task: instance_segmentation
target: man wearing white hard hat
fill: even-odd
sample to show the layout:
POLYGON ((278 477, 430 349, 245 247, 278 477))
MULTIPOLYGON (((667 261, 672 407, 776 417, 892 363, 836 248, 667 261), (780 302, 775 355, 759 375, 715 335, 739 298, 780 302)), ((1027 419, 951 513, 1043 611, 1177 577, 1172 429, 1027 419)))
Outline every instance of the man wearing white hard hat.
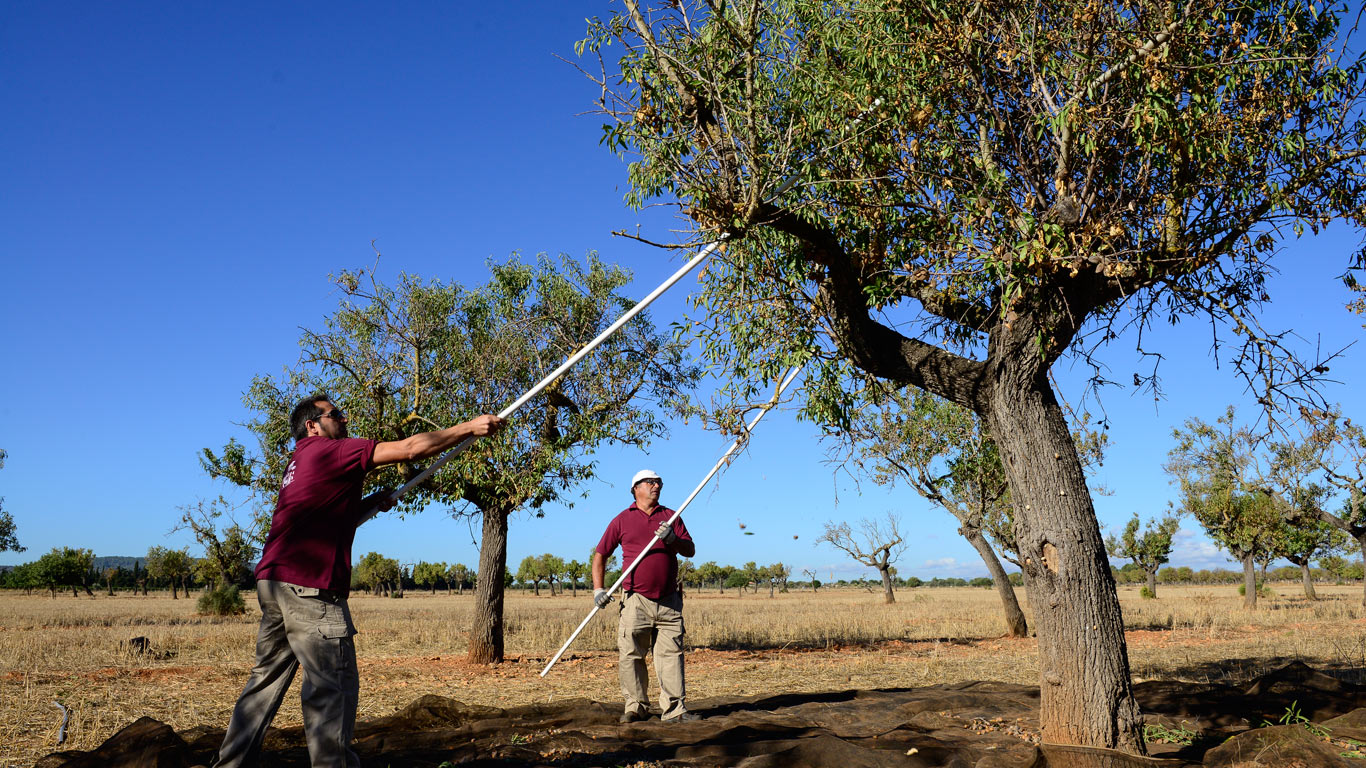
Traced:
POLYGON ((594 601, 602 609, 612 600, 605 587, 605 562, 619 544, 622 548, 622 563, 629 565, 643 550, 648 553, 624 582, 618 629, 619 675, 625 700, 621 723, 641 721, 650 717, 645 654, 653 647, 655 667, 659 679, 661 719, 668 723, 700 719, 685 706, 683 596, 679 582, 677 554, 692 558, 696 548, 681 518, 669 523, 675 512, 659 503, 663 480, 653 470, 637 471, 630 486, 634 502, 611 521, 594 551, 592 566, 594 601))

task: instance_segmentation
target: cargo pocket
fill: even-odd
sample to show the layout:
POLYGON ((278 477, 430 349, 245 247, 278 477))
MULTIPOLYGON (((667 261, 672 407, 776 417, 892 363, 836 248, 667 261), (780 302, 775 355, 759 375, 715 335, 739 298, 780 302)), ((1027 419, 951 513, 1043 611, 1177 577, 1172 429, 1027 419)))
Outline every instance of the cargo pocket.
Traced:
POLYGON ((318 629, 322 636, 329 639, 348 638, 355 634, 354 626, 350 620, 349 614, 341 604, 319 601, 323 609, 323 614, 318 629))

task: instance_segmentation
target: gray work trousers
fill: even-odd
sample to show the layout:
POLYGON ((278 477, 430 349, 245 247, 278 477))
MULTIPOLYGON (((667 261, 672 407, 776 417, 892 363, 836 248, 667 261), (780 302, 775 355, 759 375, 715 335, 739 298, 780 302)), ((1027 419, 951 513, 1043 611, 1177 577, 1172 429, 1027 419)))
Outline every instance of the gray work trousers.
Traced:
POLYGON ((327 591, 263 579, 256 584, 262 616, 257 638, 255 666, 236 704, 214 768, 243 768, 256 765, 266 730, 277 711, 298 667, 303 666, 304 676, 301 693, 304 728, 312 768, 360 768, 359 758, 350 748, 357 709, 359 685, 353 637, 355 631, 346 598, 327 591))
POLYGON ((619 677, 625 700, 624 712, 645 714, 649 706, 646 654, 653 648, 655 670, 659 679, 661 719, 666 720, 676 718, 685 712, 686 691, 684 673, 683 643, 685 634, 681 593, 676 592, 659 601, 634 593, 627 593, 620 605, 618 640, 619 650, 619 677))

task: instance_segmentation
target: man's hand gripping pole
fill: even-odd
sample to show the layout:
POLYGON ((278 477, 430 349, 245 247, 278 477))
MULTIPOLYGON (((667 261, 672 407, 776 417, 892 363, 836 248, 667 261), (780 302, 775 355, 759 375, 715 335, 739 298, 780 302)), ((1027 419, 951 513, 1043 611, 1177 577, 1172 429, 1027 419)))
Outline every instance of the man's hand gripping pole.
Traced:
MULTIPOLYGON (((750 422, 744 433, 736 439, 704 478, 664 524, 670 527, 693 500, 748 439, 752 431, 765 414, 778 404, 783 393, 795 378, 801 368, 793 367, 782 381, 773 396, 761 409, 750 422)), ((601 608, 596 603, 589 613, 545 667, 539 674, 543 678, 557 662, 601 608)), ((608 600, 613 595, 649 552, 659 537, 657 533, 622 573, 612 586, 607 590, 608 600)))

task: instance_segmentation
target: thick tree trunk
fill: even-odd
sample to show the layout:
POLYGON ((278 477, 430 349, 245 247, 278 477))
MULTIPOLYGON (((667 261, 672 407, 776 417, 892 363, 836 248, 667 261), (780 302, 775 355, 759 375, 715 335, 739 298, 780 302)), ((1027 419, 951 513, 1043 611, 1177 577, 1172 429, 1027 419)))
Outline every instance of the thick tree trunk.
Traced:
POLYGON ((170 585, 171 587, 173 600, 178 598, 178 586, 173 580, 170 585))
POLYGON ((1308 559, 1300 565, 1302 575, 1305 597, 1309 600, 1314 601, 1318 600, 1308 559))
MULTIPOLYGON (((1362 553, 1362 557, 1363 567, 1366 567, 1366 531, 1364 531, 1356 538, 1362 553)), ((1363 596, 1362 603, 1363 607, 1366 607, 1366 578, 1363 578, 1363 596)))
POLYGON ((884 604, 892 604, 896 602, 893 590, 893 585, 890 572, 890 567, 884 565, 879 567, 880 574, 884 593, 884 604))
POLYGON ((1140 713, 1132 692, 1123 621, 1116 590, 1081 463, 1065 417, 1038 362, 1040 353, 1031 341, 1021 341, 1022 348, 993 370, 982 413, 1001 452, 1016 510, 1015 531, 1038 636, 1041 685, 1040 720, 1043 742, 1108 747, 1145 755, 1140 713))
POLYGON ((1153 599, 1157 597, 1157 573, 1156 569, 1146 570, 1147 586, 1150 595, 1153 599))
POLYGON ((976 550, 986 566, 1002 604, 1005 619, 1010 637, 1026 637, 1028 633, 1027 622, 1008 576, 992 548, 980 529, 965 524, 960 528, 960 532, 976 550))
POLYGON ((469 638, 468 660, 473 663, 500 663, 504 657, 504 585, 506 565, 508 522, 506 513, 496 509, 483 510, 483 527, 479 566, 479 576, 475 589, 475 604, 469 638))
POLYGON ((1252 555, 1246 555, 1242 560, 1244 575, 1244 600, 1243 607, 1246 609, 1255 609, 1257 601, 1256 567, 1254 559, 1252 555))

